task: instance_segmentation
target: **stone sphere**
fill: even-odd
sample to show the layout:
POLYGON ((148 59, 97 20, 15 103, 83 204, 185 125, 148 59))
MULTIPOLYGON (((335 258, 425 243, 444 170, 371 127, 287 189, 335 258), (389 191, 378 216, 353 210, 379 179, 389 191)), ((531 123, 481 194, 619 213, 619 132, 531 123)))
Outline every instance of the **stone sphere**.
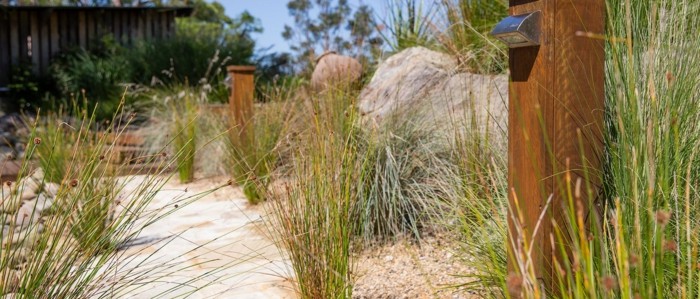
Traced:
POLYGON ((312 75, 311 84, 315 90, 325 90, 331 87, 338 87, 347 86, 356 82, 360 79, 363 70, 362 66, 357 59, 351 57, 340 55, 334 52, 328 52, 318 57, 316 66, 312 75))

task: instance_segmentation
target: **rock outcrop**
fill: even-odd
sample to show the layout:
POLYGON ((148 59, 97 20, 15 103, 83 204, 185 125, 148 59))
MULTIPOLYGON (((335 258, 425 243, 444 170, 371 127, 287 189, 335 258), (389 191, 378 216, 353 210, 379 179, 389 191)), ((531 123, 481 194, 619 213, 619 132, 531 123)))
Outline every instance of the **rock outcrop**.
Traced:
POLYGON ((359 111, 368 122, 378 125, 394 112, 410 110, 418 111, 432 121, 436 121, 442 126, 476 123, 483 132, 487 129, 489 134, 496 135, 504 142, 506 136, 507 120, 508 79, 506 75, 483 75, 460 72, 457 67, 457 61, 451 56, 419 47, 407 49, 390 57, 379 66, 371 81, 362 91, 359 102, 359 111))

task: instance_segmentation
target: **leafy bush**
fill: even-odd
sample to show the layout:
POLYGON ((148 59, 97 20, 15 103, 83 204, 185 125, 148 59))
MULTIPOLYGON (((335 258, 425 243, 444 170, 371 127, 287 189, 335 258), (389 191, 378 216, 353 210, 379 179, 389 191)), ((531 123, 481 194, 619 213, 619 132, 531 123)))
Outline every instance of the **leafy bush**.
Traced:
MULTIPOLYGON (((46 108, 48 103, 57 102, 52 108, 68 103, 82 95, 86 96, 91 107, 97 107, 97 120, 107 120, 114 114, 120 101, 128 87, 137 85, 154 86, 201 85, 208 84, 211 89, 212 97, 222 102, 226 100, 228 92, 224 83, 223 67, 230 64, 239 65, 251 65, 255 43, 250 34, 262 31, 258 20, 246 12, 235 18, 225 16, 223 6, 216 2, 194 1, 195 10, 192 18, 177 18, 176 23, 176 34, 166 39, 139 41, 132 47, 121 47, 111 35, 92 42, 89 50, 78 48, 70 50, 52 61, 50 78, 53 84, 38 84, 44 81, 33 78, 28 66, 16 72, 12 97, 19 100, 9 103, 2 103, 6 111, 25 109, 46 108), (58 100, 42 98, 46 91, 58 100)), ((126 92, 127 107, 148 100, 138 93, 126 92)))
MULTIPOLYGON (((126 58, 117 48, 105 53, 97 53, 81 50, 67 54, 51 64, 52 75, 59 91, 59 96, 64 99, 75 99, 81 96, 87 100, 90 109, 96 108, 96 119, 101 120, 109 119, 119 109, 119 105, 126 91, 126 83, 130 82, 133 71, 126 58)), ((70 100, 63 103, 70 103, 70 100)))
POLYGON ((214 83, 223 79, 224 75, 223 69, 224 65, 250 65, 255 43, 247 34, 259 30, 254 21, 248 20, 246 16, 241 16, 240 27, 246 26, 250 29, 224 26, 218 23, 201 22, 196 20, 184 19, 177 19, 175 36, 168 39, 138 43, 128 55, 128 63, 134 67, 134 81, 142 84, 151 85, 161 84, 167 86, 178 84, 190 83, 197 84, 205 82, 214 83))

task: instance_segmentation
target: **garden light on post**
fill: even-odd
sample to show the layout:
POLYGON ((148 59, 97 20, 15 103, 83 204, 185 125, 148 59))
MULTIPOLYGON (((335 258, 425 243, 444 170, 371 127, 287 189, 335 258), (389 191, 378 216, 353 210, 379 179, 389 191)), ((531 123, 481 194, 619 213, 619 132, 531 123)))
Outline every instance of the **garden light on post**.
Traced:
POLYGON ((231 81, 231 88, 229 104, 231 112, 232 140, 238 146, 249 146, 253 144, 254 140, 253 123, 254 103, 254 95, 255 85, 254 78, 255 66, 228 66, 227 71, 231 81))
POLYGON ((567 209, 572 207, 588 222, 592 221, 593 204, 599 191, 601 158, 603 150, 604 81, 604 40, 590 37, 604 34, 605 22, 605 0, 510 0, 510 16, 498 25, 491 34, 509 45, 510 77, 508 147, 508 190, 511 210, 508 217, 509 225, 508 272, 516 279, 535 276, 538 285, 556 294, 556 268, 569 261, 563 261, 567 246, 559 241, 569 239, 567 225, 567 209), (570 191, 576 188, 583 189, 579 196, 572 196, 570 191))
POLYGON ((515 16, 511 16, 498 23, 497 25, 491 33, 495 37, 505 43, 511 48, 516 48, 533 46, 537 46, 540 44, 541 24, 541 11, 536 11, 531 13, 515 16))

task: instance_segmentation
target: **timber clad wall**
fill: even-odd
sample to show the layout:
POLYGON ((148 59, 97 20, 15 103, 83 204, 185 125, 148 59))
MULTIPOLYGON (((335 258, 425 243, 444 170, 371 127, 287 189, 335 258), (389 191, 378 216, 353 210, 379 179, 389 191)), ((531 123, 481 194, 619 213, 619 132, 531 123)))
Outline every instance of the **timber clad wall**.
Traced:
POLYGON ((188 16, 191 12, 191 8, 119 7, 66 7, 6 6, 0 8, 0 87, 7 87, 12 67, 20 63, 30 63, 35 74, 46 74, 52 57, 61 52, 75 47, 90 48, 96 40, 110 34, 122 45, 131 45, 138 40, 148 40, 166 38, 175 34, 175 17, 188 16))

